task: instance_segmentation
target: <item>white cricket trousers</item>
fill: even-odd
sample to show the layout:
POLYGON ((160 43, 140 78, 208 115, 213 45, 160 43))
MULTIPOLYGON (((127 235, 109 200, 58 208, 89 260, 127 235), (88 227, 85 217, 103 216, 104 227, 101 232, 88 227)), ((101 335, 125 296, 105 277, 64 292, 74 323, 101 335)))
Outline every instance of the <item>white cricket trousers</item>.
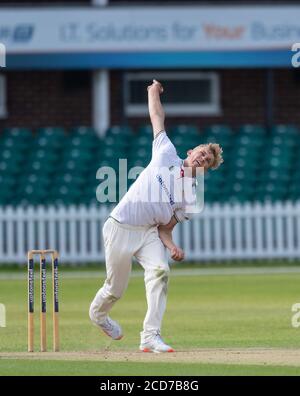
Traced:
POLYGON ((90 307, 90 318, 96 324, 100 324, 104 320, 116 301, 121 298, 128 285, 129 278, 131 271, 132 261, 133 255, 144 269, 144 277, 148 309, 143 324, 143 331, 141 335, 142 340, 145 340, 161 329, 161 325, 166 306, 169 269, 167 251, 159 237, 157 226, 139 227, 122 224, 112 218, 108 218, 103 227, 103 233, 105 252, 107 277, 103 286, 97 293, 90 307))

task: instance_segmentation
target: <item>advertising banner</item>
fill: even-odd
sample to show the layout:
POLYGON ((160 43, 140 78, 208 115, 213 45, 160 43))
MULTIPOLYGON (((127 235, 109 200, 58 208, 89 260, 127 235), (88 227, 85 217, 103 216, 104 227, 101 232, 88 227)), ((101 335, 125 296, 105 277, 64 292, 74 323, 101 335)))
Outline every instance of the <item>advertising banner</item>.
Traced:
POLYGON ((125 7, 99 8, 87 7, 65 8, 0 8, 0 43, 5 45, 7 53, 7 67, 32 66, 55 68, 63 66, 78 67, 148 67, 159 66, 164 67, 235 66, 287 66, 290 61, 290 53, 293 43, 300 41, 300 6, 272 6, 174 7, 125 7))

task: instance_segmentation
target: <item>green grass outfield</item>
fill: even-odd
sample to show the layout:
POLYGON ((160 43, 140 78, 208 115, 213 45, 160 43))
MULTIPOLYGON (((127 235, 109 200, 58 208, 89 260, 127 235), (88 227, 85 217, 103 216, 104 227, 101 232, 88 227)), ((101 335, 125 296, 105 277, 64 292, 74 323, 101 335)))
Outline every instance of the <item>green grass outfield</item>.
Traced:
MULTIPOLYGON (((215 269, 211 267, 206 272, 196 268, 180 273, 176 268, 172 272, 169 287, 168 305, 163 327, 163 338, 179 352, 164 355, 137 353, 140 332, 146 308, 143 279, 140 272, 132 277, 126 294, 114 307, 111 316, 119 321, 125 333, 124 340, 113 342, 89 322, 88 311, 90 302, 103 281, 103 272, 97 271, 75 270, 61 271, 60 276, 60 307, 61 353, 57 355, 27 354, 27 288, 26 274, 18 271, 0 272, 0 303, 5 304, 7 313, 7 327, 0 329, 0 375, 190 375, 300 375, 300 328, 293 328, 291 324, 291 306, 300 301, 300 274, 298 266, 286 273, 281 269, 247 269, 247 273, 234 269, 215 269)), ((48 349, 51 350, 51 295, 49 281, 48 296, 48 349)), ((38 281, 36 281, 36 310, 38 310, 38 281)), ((38 325, 36 329, 36 349, 38 350, 38 325)))

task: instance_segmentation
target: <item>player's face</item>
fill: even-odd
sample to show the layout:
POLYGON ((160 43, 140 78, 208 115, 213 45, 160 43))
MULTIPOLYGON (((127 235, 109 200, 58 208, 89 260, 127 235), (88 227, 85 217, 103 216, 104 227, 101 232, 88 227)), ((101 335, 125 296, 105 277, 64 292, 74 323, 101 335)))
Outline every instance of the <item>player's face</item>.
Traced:
POLYGON ((212 166, 214 158, 213 155, 210 150, 206 147, 200 147, 202 148, 195 149, 188 152, 188 164, 194 171, 198 167, 203 167, 205 171, 209 169, 212 166))

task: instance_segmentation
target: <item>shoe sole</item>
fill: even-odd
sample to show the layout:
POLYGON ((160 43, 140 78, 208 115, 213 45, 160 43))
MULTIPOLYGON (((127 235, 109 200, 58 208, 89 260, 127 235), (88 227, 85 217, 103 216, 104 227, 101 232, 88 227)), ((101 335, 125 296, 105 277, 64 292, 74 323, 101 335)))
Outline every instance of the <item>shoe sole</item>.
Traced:
POLYGON ((141 352, 148 353, 171 353, 175 352, 172 348, 166 351, 160 351, 154 350, 147 348, 143 348, 139 350, 143 351, 141 352))
POLYGON ((101 329, 107 336, 114 340, 121 340, 123 337, 123 335, 122 335, 117 338, 113 338, 110 334, 105 331, 106 330, 101 329))

